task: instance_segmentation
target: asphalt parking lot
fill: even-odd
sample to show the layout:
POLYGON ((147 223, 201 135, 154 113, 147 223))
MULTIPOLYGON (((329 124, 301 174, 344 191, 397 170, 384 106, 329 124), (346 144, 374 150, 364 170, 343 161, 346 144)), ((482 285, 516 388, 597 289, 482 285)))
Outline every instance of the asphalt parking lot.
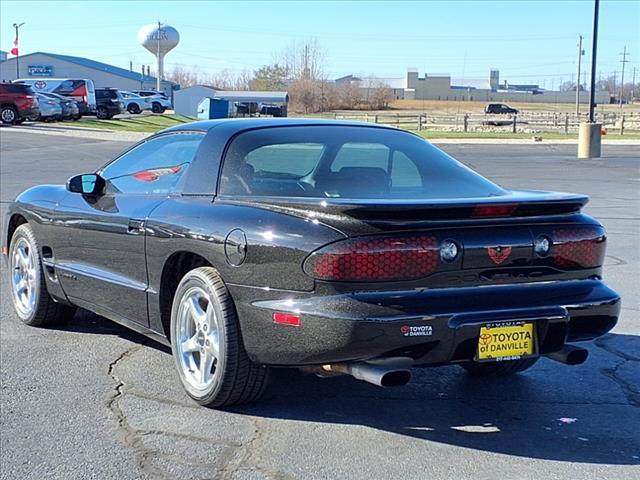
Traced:
MULTIPOLYGON (((23 326, 12 311, 4 266, 2 271, 0 325, 1 397, 0 474, 3 479, 113 478, 126 479, 162 478, 281 479, 512 479, 640 479, 640 187, 640 147, 604 145, 604 159, 577 161, 575 145, 444 145, 443 149, 503 186, 581 192, 593 197, 586 210, 604 223, 610 236, 604 277, 623 297, 622 319, 612 333, 588 345, 590 357, 585 365, 569 367, 544 359, 526 373, 506 379, 483 380, 466 377, 457 366, 418 370, 406 387, 385 390, 347 378, 322 379, 289 371, 278 371, 261 404, 224 411, 199 408, 182 392, 168 349, 100 317, 80 311, 67 326, 52 331, 23 326)), ((69 175, 93 170, 130 143, 18 132, 0 129, 0 199, 3 218, 7 205, 20 191, 35 184, 64 182, 69 175)))

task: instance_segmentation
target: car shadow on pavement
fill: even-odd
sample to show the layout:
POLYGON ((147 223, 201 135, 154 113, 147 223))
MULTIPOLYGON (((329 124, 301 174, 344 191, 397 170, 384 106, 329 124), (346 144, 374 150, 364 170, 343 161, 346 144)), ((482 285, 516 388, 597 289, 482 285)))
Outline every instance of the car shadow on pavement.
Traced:
MULTIPOLYGON (((226 411, 265 418, 289 420, 329 426, 334 425, 362 427, 426 441, 515 456, 568 462, 601 464, 640 465, 640 336, 609 334, 595 341, 581 344, 591 352, 585 365, 570 367, 543 358, 530 370, 510 377, 486 379, 466 375, 458 366, 412 369, 413 380, 404 387, 385 389, 344 376, 321 378, 292 369, 273 369, 271 381, 264 397, 256 404, 231 408, 226 411)), ((170 348, 94 314, 80 310, 73 319, 59 330, 90 334, 114 335, 170 355, 170 348)), ((393 438, 381 437, 381 441, 393 442, 393 438)))
MULTIPOLYGON (((457 366, 413 370, 413 380, 406 386, 386 390, 345 376, 323 379, 287 369, 276 370, 265 397, 259 404, 231 409, 235 412, 271 418, 330 424, 361 426, 423 440, 508 455, 569 462, 628 465, 640 464, 640 364, 640 336, 610 334, 593 343, 584 343, 592 355, 583 366, 569 367, 544 358, 526 373, 504 378, 486 379, 468 376, 457 366)), ((381 436, 382 441, 394 441, 381 436)))
POLYGON ((83 309, 78 309, 73 319, 64 324, 50 328, 55 330, 78 333, 116 336, 137 344, 144 345, 150 348, 154 348, 167 354, 171 354, 171 349, 167 346, 114 322, 83 309))

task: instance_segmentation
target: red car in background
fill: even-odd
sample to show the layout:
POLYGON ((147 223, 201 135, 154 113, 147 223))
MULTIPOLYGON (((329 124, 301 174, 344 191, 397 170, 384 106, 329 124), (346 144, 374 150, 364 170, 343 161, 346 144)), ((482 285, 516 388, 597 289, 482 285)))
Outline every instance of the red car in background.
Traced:
POLYGON ((5 124, 12 124, 21 123, 29 117, 38 117, 40 113, 37 100, 34 92, 29 85, 17 83, 0 83, 0 120, 5 124))

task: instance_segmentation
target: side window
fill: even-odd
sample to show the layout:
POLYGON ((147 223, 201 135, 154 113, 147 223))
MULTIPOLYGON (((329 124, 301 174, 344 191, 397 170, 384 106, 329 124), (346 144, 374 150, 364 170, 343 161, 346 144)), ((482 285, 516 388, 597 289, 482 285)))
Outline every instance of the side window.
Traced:
POLYGON ((388 168, 389 156, 389 148, 383 144, 371 143, 350 142, 343 145, 338 152, 331 166, 331 172, 339 172, 344 168, 359 168, 361 167, 383 169, 386 174, 388 168))
POLYGON ((142 144, 118 158, 102 169, 101 174, 107 181, 107 188, 110 193, 143 194, 167 194, 171 192, 192 161, 203 138, 204 134, 185 134, 177 133, 162 136, 152 139, 142 144))
POLYGON ((252 166, 256 174, 263 176, 289 176, 299 178, 311 172, 318 162, 324 150, 324 146, 320 144, 308 143, 296 143, 294 144, 276 144, 263 146, 249 152, 246 156, 246 163, 252 166))
POLYGON ((391 175, 391 193, 395 195, 407 194, 409 189, 413 193, 421 192, 423 188, 423 181, 419 171, 415 163, 402 152, 396 151, 393 156, 391 175))

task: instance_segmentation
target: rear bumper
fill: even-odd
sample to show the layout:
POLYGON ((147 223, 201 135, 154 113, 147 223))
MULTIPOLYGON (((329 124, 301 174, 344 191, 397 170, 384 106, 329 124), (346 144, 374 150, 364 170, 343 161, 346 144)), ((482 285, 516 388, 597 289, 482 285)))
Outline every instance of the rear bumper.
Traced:
POLYGON ((480 325, 501 320, 525 320, 534 322, 538 341, 538 353, 543 354, 559 350, 565 342, 590 340, 605 334, 616 325, 620 309, 620 296, 599 280, 581 280, 534 284, 505 285, 486 287, 420 290, 401 292, 372 292, 321 296, 290 294, 236 286, 229 287, 236 303, 246 350, 255 362, 276 365, 305 365, 364 360, 382 356, 411 356, 417 365, 433 365, 472 360, 475 354, 480 325), (300 314, 300 327, 273 324, 272 315, 275 311, 300 314))
POLYGON ((29 108, 20 110, 19 113, 19 117, 22 119, 27 119, 32 117, 36 117, 40 116, 40 111, 39 107, 35 106, 29 108))

